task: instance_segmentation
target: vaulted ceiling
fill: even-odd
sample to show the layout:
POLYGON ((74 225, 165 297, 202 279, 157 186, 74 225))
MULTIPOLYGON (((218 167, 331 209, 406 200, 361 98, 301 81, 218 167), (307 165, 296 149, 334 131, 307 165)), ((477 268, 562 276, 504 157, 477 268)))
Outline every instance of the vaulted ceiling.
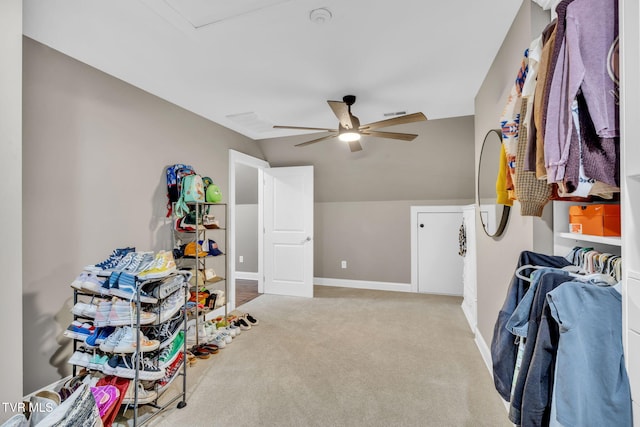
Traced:
POLYGON ((363 123, 384 119, 386 114, 421 111, 431 119, 473 115, 473 99, 520 5, 522 0, 425 0, 237 0, 232 2, 216 0, 24 0, 24 34, 40 42, 149 92, 255 140, 301 134, 297 131, 272 129, 273 124, 336 128, 337 121, 325 100, 341 100, 343 95, 354 93, 358 98, 353 110, 363 123))
POLYGON ((473 199, 473 120, 475 96, 523 0, 393 0, 233 0, 24 0, 24 34, 73 58, 257 141, 267 161, 274 165, 315 165, 317 201, 473 199), (300 148, 292 145, 324 135, 300 131, 273 129, 273 125, 336 128, 338 121, 326 101, 339 100, 348 93, 358 96, 352 111, 364 124, 407 113, 423 112, 430 120, 380 130, 420 134, 412 143, 369 137, 362 141, 364 152, 352 153, 335 139, 300 148))

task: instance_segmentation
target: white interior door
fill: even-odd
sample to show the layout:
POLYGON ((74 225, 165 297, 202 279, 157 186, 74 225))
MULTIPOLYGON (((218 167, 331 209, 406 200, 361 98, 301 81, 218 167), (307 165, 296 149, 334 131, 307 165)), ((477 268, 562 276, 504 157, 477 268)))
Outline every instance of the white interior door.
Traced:
POLYGON ((313 166, 308 166, 275 168, 264 169, 264 293, 308 297, 313 297, 313 166))
POLYGON ((459 253, 459 228, 462 222, 462 211, 455 212, 420 212, 417 219, 418 231, 418 292, 453 295, 463 295, 462 273, 463 269, 463 260, 459 253))

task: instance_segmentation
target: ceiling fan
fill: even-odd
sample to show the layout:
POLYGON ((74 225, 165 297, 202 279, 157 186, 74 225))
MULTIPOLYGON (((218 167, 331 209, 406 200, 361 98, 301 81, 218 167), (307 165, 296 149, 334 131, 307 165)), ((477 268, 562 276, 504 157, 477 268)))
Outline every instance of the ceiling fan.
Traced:
POLYGON ((352 153, 363 149, 360 140, 362 135, 408 141, 414 140, 418 135, 413 134, 377 131, 375 129, 387 127, 402 124, 428 120, 422 112, 396 117, 363 125, 360 125, 359 119, 351 113, 351 107, 355 102, 357 96, 351 95, 347 95, 343 97, 343 101, 327 101, 330 107, 338 119, 339 123, 338 129, 309 127, 285 126, 273 126, 274 128, 285 129, 328 131, 332 134, 295 145, 297 147, 308 145, 332 138, 337 137, 341 140, 348 143, 352 153))

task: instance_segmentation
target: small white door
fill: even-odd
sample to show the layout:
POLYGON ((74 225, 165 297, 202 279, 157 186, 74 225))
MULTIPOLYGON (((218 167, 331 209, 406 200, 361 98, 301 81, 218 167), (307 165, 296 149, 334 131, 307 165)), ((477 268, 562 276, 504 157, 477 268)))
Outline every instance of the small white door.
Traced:
POLYGON ((421 212, 417 214, 418 240, 418 292, 423 293, 445 294, 450 295, 463 295, 462 273, 463 269, 463 260, 459 253, 459 230, 462 223, 462 211, 455 212, 421 212))
POLYGON ((308 166, 277 168, 264 169, 264 289, 265 293, 294 296, 313 297, 313 166, 308 166))

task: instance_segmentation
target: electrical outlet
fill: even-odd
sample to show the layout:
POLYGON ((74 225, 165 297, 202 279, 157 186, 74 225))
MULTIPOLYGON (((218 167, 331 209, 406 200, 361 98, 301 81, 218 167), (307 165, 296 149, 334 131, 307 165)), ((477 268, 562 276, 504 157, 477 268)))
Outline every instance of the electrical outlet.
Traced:
POLYGON ((342 260, 341 263, 341 267, 342 269, 346 269, 347 267, 347 262, 346 260, 342 260))
POLYGON ((244 262, 244 258, 241 254, 239 257, 239 263, 243 263, 244 262))

